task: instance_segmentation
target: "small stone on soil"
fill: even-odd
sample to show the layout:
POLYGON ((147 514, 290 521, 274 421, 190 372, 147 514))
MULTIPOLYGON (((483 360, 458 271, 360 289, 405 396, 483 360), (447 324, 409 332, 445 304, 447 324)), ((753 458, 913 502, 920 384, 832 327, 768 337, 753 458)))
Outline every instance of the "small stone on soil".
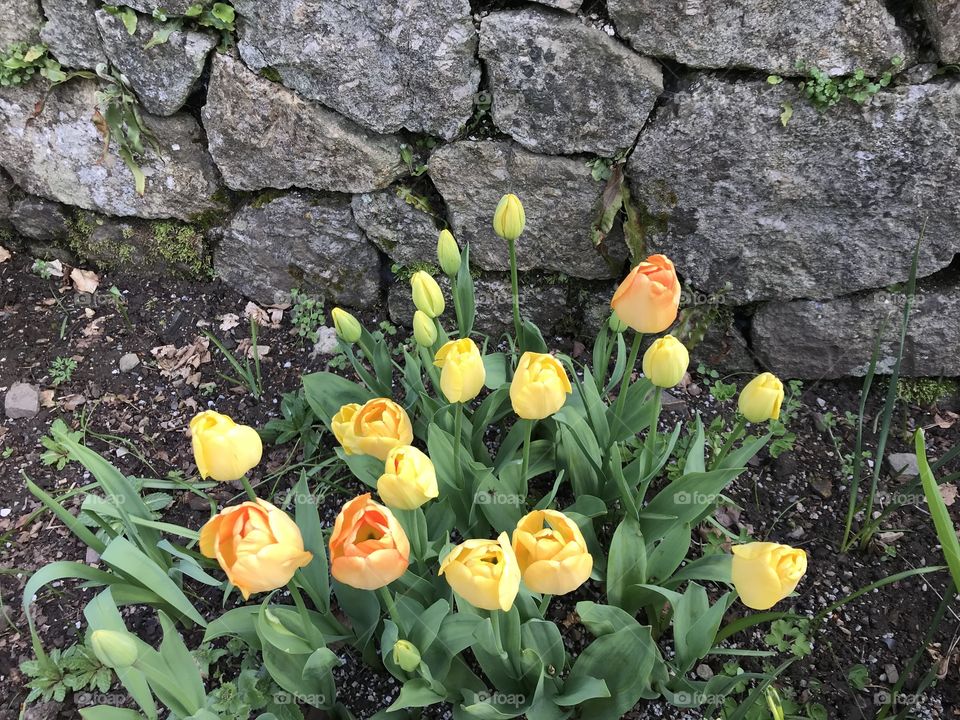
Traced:
POLYGON ((884 670, 888 683, 892 684, 896 684, 899 679, 899 673, 895 665, 889 663, 884 666, 884 670))
POLYGON ((39 390, 36 386, 19 382, 10 386, 5 398, 5 412, 7 417, 13 419, 27 419, 35 417, 39 413, 40 403, 40 397, 39 390))
POLYGON ((119 361, 119 368, 121 372, 128 372, 137 367, 141 363, 137 355, 133 353, 127 353, 122 356, 119 361))
POLYGON ((918 463, 916 454, 911 453, 895 453, 888 455, 888 463, 894 477, 917 477, 919 473, 918 463))
POLYGON ((338 342, 335 328, 324 326, 318 329, 317 334, 317 339, 313 349, 313 355, 331 355, 335 354, 338 348, 338 342))

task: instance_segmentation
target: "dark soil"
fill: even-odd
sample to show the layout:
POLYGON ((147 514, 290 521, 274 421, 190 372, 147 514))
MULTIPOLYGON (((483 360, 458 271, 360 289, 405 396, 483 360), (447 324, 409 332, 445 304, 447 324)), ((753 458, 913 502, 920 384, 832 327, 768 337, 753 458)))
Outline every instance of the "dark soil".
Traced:
MULTIPOLYGON (((19 380, 53 391, 53 397, 33 420, 4 420, 0 428, 0 529, 4 553, 0 586, 0 718, 18 717, 27 690, 18 664, 33 657, 20 597, 28 574, 55 560, 97 561, 25 489, 24 474, 57 497, 90 481, 74 462, 59 470, 41 462, 41 441, 56 417, 87 432, 86 441, 127 474, 158 478, 179 470, 188 480, 195 472, 186 426, 195 412, 211 406, 257 428, 278 415, 281 394, 299 389, 301 374, 326 368, 331 356, 313 354, 312 344, 292 333, 289 310, 278 327, 260 330, 260 343, 271 346, 263 365, 264 398, 259 402, 216 375, 231 369, 211 345, 211 361, 199 365, 200 387, 163 375, 150 350, 172 344, 179 348, 194 341, 206 326, 234 347, 250 334, 243 312, 248 301, 216 281, 195 282, 102 275, 95 303, 79 296, 63 278, 42 279, 30 272, 30 259, 20 256, 0 265, 0 393, 19 380), (70 379, 53 388, 50 367, 57 357, 73 357, 78 364, 70 379), (128 323, 106 292, 113 284, 122 291, 128 323), (141 363, 131 371, 119 372, 119 358, 135 352, 141 363), (231 331, 221 331, 219 318, 230 312, 241 318, 231 331)), ((924 504, 912 505, 892 516, 889 529, 904 535, 887 537, 889 551, 878 544, 842 556, 837 551, 847 507, 847 495, 834 447, 817 425, 823 412, 857 411, 859 382, 805 383, 797 416, 788 427, 797 434, 796 448, 774 460, 765 454, 728 491, 737 507, 718 510, 717 519, 735 534, 746 529, 754 538, 774 540, 805 548, 810 566, 796 597, 776 608, 811 614, 852 591, 894 573, 944 562, 924 504)), ((901 673, 912 656, 921 650, 920 674, 938 660, 947 677, 916 701, 917 717, 954 718, 960 705, 956 649, 960 628, 955 609, 950 610, 928 650, 919 647, 948 583, 945 572, 911 578, 868 594, 832 614, 812 641, 814 652, 793 664, 779 684, 783 691, 825 706, 831 718, 873 718, 875 700, 892 686, 887 667, 901 673), (856 663, 867 666, 871 683, 864 690, 852 690, 846 674, 856 663)), ((45 648, 65 647, 83 638, 82 607, 93 594, 70 583, 46 587, 32 608, 45 648)), ((368 717, 395 698, 399 684, 343 651, 344 666, 336 672, 340 700, 358 717, 368 717)), ((911 451, 906 430, 926 427, 930 456, 935 459, 960 441, 960 423, 949 427, 951 416, 939 408, 909 407, 899 418, 889 452, 911 451)), ((664 428, 699 411, 707 421, 718 413, 732 418, 733 402, 716 402, 705 379, 694 375, 690 385, 676 392, 678 408, 663 412, 664 428)), ((548 616, 560 624, 570 652, 576 652, 591 640, 573 612, 577 600, 601 598, 597 585, 589 583, 572 596, 554 599, 548 616)), ((198 529, 209 516, 209 506, 184 491, 164 513, 164 519, 198 529)), ((661 702, 642 704, 628 718, 702 718, 701 711, 679 711, 661 702)), ((127 608, 128 626, 149 641, 159 634, 153 614, 127 608)), ((287 462, 291 447, 267 447, 263 468, 266 475, 287 462)), ((730 639, 738 647, 766 649, 763 626, 730 639)), ((223 484, 208 491, 222 505, 241 498, 241 488, 223 484)), ((345 496, 332 490, 320 510, 325 522, 331 523, 345 496)), ((220 594, 212 591, 195 601, 209 617, 220 609, 220 594)), ((720 673, 731 656, 707 656, 698 673, 720 673)), ((47 708, 50 717, 77 718, 75 702, 69 696, 63 705, 47 708)), ((555 337, 552 344, 576 355, 583 346, 555 337)), ((279 488, 288 487, 297 473, 268 479, 279 488)), ((704 549, 719 545, 705 529, 699 539, 704 549)), ((448 708, 427 710, 422 717, 450 717, 448 708)), ((897 492, 886 470, 881 475, 884 492, 897 492)), ((838 429, 848 451, 852 444, 852 429, 838 429)), ((741 659, 744 670, 759 670, 757 661, 741 659)), ((346 476, 340 479, 348 492, 359 487, 346 476)), ((186 632, 188 643, 199 643, 200 633, 186 632)), ((727 620, 744 613, 736 604, 727 620)), ((916 678, 910 678, 903 691, 910 694, 916 678)))

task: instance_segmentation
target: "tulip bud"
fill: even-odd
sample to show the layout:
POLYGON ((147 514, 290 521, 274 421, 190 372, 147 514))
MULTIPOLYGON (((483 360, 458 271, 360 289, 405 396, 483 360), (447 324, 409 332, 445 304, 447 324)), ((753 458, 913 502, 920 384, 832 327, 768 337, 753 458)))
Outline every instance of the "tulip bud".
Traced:
POLYGON ((445 303, 441 289, 435 279, 428 273, 424 271, 418 271, 410 278, 413 301, 417 309, 423 312, 430 318, 436 318, 444 312, 445 303))
POLYGON ((128 633, 108 630, 96 630, 91 633, 90 643, 97 658, 105 666, 117 670, 132 666, 138 658, 138 650, 135 639, 128 633))
POLYGON ((494 229, 497 235, 506 240, 516 240, 523 232, 525 225, 525 213, 522 203, 515 194, 506 194, 500 200, 495 212, 493 222, 494 229))
POLYGON ((784 390, 782 382, 772 373, 766 372, 757 376, 744 387, 740 394, 738 404, 740 413, 749 421, 755 423, 779 419, 781 406, 784 397, 784 390))
POLYGON ((414 315, 413 323, 414 337, 417 344, 426 347, 432 347, 437 339, 437 329, 434 321, 424 312, 417 310, 414 315))
POLYGON ((731 575, 733 583, 744 605, 755 610, 767 610, 792 593, 807 570, 807 554, 801 549, 769 542, 753 542, 741 545, 736 545, 731 548, 733 555, 731 575))
POLYGON ((765 696, 768 707, 774 720, 785 720, 785 714, 779 694, 773 686, 768 686, 765 690, 765 696))
POLYGON ((608 321, 608 325, 611 331, 619 334, 623 333, 628 326, 619 317, 615 311, 613 311, 608 321))
POLYGON ((689 366, 689 354, 685 346, 671 335, 667 335, 653 342, 643 356, 642 366, 644 375, 656 386, 663 388, 673 387, 681 381, 689 366))
POLYGON ((191 440, 196 464, 201 477, 205 479, 209 477, 221 482, 237 481, 260 462, 262 453, 262 442, 258 433, 251 427, 237 424, 229 417, 211 410, 206 410, 196 415, 190 422, 191 440))
POLYGON ((406 672, 413 672, 418 668, 421 660, 421 656, 419 651, 415 645, 408 641, 401 639, 395 643, 392 653, 393 661, 406 672))
POLYGON ((461 257, 458 245, 452 234, 449 230, 443 229, 439 235, 437 249, 437 254, 440 265, 444 273, 452 278, 456 275, 459 270, 461 263, 461 257))
POLYGON ((351 344, 356 342, 360 339, 362 331, 360 323, 353 315, 339 307, 332 309, 331 315, 337 335, 346 342, 351 344))

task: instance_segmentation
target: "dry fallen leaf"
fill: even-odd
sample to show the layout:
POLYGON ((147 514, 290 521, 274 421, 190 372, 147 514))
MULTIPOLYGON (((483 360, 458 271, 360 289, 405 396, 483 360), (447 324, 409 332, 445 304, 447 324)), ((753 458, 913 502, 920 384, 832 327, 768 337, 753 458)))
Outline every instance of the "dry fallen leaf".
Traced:
POLYGON ((199 385, 200 377, 199 366, 204 363, 210 362, 209 341, 206 337, 196 337, 192 343, 178 348, 173 345, 159 346, 151 349, 151 353, 156 360, 160 374, 175 381, 183 381, 195 387, 199 385))
POLYGON ((234 313, 227 313, 217 318, 221 321, 219 327, 221 331, 227 331, 231 330, 239 325, 239 321, 240 319, 238 315, 234 313))
POLYGON ((946 483, 939 485, 939 491, 945 505, 948 506, 952 506, 956 501, 958 493, 958 488, 953 483, 946 483))
POLYGON ((39 400, 41 407, 47 408, 51 408, 55 406, 54 400, 55 390, 44 390, 39 393, 39 400))
POLYGON ((87 399, 84 395, 75 393, 60 398, 60 402, 63 409, 68 412, 72 412, 78 407, 86 403, 87 399))
POLYGON ((256 347, 256 353, 254 353, 253 343, 251 338, 244 338, 239 341, 236 348, 237 352, 248 358, 253 359, 255 354, 262 360, 269 354, 271 347, 268 345, 258 344, 256 347))
POLYGON ((950 429, 955 424, 960 417, 957 413, 947 411, 941 414, 935 414, 933 423, 942 429, 950 429))
POLYGON ((262 327, 279 328, 282 321, 284 306, 272 306, 266 309, 262 308, 250 300, 247 304, 244 310, 244 317, 251 319, 262 327))
POLYGON ((70 278, 76 291, 82 293, 93 294, 97 289, 99 285, 99 276, 93 271, 74 268, 70 274, 70 278))
POLYGON ((11 253, 7 249, 0 245, 0 263, 8 261, 11 257, 11 253))
POLYGON ((45 271, 49 277, 63 277, 64 272, 62 262, 59 260, 54 260, 45 263, 44 267, 45 271))

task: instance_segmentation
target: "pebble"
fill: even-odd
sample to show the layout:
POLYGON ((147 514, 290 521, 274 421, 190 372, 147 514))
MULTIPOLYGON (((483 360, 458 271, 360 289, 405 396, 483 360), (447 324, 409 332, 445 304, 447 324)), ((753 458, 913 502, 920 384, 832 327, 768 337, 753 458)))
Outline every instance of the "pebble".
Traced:
POLYGON ((889 663, 884 666, 884 672, 886 676, 887 680, 890 684, 894 684, 898 682, 899 678, 899 673, 895 665, 889 663))
POLYGON ((35 417, 39 412, 40 406, 39 402, 40 396, 38 387, 27 383, 17 382, 10 386, 5 398, 5 413, 8 418, 15 419, 29 419, 35 417))
POLYGON ((121 372, 128 372, 137 367, 140 363, 139 357, 133 353, 126 353, 119 360, 119 368, 121 372))
POLYGON ((704 664, 699 664, 696 669, 696 675, 703 680, 709 680, 714 677, 714 672, 708 665, 704 664))
POLYGON ((11 513, 11 509, 9 508, 4 508, 0 509, 0 518, 4 518, 9 516, 11 513))
POLYGON ((336 353, 339 347, 338 340, 334 327, 324 326, 318 329, 317 334, 317 340, 313 348, 313 355, 332 355, 336 353))
POLYGON ((887 456, 887 460, 892 472, 895 477, 917 477, 919 474, 918 462, 916 454, 912 453, 893 453, 887 456))

